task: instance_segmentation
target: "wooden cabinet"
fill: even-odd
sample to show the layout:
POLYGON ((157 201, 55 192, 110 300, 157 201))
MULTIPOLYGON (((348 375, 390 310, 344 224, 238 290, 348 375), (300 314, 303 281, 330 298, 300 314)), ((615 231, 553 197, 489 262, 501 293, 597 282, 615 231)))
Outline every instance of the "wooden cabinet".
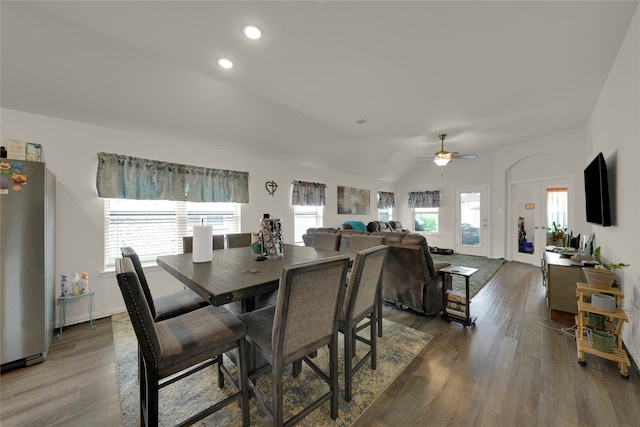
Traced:
POLYGON ((542 271, 546 288, 547 286, 546 295, 547 305, 550 310, 550 318, 555 321, 562 320, 572 323, 574 315, 578 313, 578 308, 576 298, 576 283, 585 281, 582 271, 581 265, 574 264, 569 258, 561 257, 560 254, 553 252, 545 252, 542 262, 542 271))
POLYGON ((584 352, 619 363, 621 377, 629 379, 628 370, 630 363, 629 359, 622 345, 622 340, 621 336, 623 323, 629 321, 626 313, 621 309, 621 300, 624 296, 622 292, 616 288, 604 289, 589 287, 586 283, 577 283, 576 290, 578 313, 576 316, 576 338, 578 361, 580 365, 585 366, 586 362, 584 358, 584 352), (616 341, 611 353, 596 349, 585 334, 586 330, 587 318, 588 313, 597 314, 607 316, 608 320, 605 322, 604 329, 614 336, 616 341), (610 295, 614 297, 616 302, 616 310, 612 312, 599 309, 592 306, 590 302, 591 296, 597 293, 601 293, 610 295))

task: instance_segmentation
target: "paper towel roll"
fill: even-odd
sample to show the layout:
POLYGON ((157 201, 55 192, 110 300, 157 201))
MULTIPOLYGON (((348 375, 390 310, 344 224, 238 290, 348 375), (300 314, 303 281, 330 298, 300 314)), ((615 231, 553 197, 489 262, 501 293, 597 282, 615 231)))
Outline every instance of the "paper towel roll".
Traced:
POLYGON ((200 226, 193 226, 193 249, 192 254, 194 263, 210 262, 212 259, 212 226, 206 226, 202 225, 200 226))

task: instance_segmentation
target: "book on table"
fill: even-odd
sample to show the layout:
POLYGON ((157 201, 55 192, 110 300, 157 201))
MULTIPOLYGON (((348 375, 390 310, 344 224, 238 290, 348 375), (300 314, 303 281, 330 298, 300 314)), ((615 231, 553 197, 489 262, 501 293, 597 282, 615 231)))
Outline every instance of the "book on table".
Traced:
POLYGON ((447 293, 447 300, 446 309, 447 313, 456 316, 463 317, 466 315, 467 307, 467 299, 465 293, 448 290, 447 293))

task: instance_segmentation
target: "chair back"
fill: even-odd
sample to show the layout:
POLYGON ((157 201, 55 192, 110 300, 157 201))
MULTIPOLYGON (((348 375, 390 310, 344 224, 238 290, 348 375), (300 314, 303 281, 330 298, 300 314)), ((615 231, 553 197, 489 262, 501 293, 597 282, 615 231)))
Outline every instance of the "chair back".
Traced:
POLYGON ((226 235, 227 239, 227 247, 229 248, 246 247, 251 246, 251 233, 233 233, 226 235))
POLYGON ((132 256, 117 259, 115 264, 116 270, 116 277, 133 327, 135 332, 140 350, 145 360, 156 367, 162 351, 160 342, 152 313, 147 303, 147 299, 139 280, 139 277, 135 268, 132 256))
POLYGON ((316 232, 313 237, 313 248, 319 249, 337 251, 339 250, 340 244, 341 234, 328 233, 316 232))
POLYGON ((139 257, 135 251, 130 247, 121 247, 121 252, 123 257, 130 259, 137 275, 139 283, 141 287, 147 303, 149 309, 154 319, 156 316, 156 311, 154 302, 153 297, 149 288, 139 257))
POLYGON ((358 320, 373 312, 381 281, 382 271, 388 249, 388 247, 383 245, 379 245, 357 252, 351 271, 346 290, 345 298, 341 315, 345 319, 354 319, 358 320))
POLYGON ((272 343, 274 354, 274 360, 282 360, 284 365, 297 360, 323 345, 329 344, 337 332, 339 309, 344 299, 345 288, 344 284, 348 265, 348 256, 337 256, 321 260, 283 267, 278 292, 272 334, 272 343))
MULTIPOLYGON (((213 250, 224 249, 224 235, 212 235, 212 246, 213 250)), ((193 236, 183 236, 183 253, 193 253, 193 236)))
POLYGON ((356 253, 365 249, 385 244, 387 239, 383 236, 359 235, 352 235, 351 238, 351 242, 349 250, 350 253, 356 253))

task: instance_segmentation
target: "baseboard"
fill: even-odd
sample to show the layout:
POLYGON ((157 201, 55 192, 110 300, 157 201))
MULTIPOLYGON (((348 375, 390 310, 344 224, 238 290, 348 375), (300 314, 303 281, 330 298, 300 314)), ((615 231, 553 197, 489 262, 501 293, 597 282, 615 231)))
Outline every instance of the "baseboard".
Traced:
MULTIPOLYGON (((93 319, 95 320, 107 317, 109 317, 114 314, 121 313, 126 311, 126 307, 122 306, 105 310, 98 312, 93 312, 93 319)), ((85 323, 90 321, 90 317, 88 313, 73 317, 67 317, 65 323, 65 327, 77 324, 85 323)), ((55 324, 55 328, 58 329, 60 326, 60 320, 58 319, 55 324)))

